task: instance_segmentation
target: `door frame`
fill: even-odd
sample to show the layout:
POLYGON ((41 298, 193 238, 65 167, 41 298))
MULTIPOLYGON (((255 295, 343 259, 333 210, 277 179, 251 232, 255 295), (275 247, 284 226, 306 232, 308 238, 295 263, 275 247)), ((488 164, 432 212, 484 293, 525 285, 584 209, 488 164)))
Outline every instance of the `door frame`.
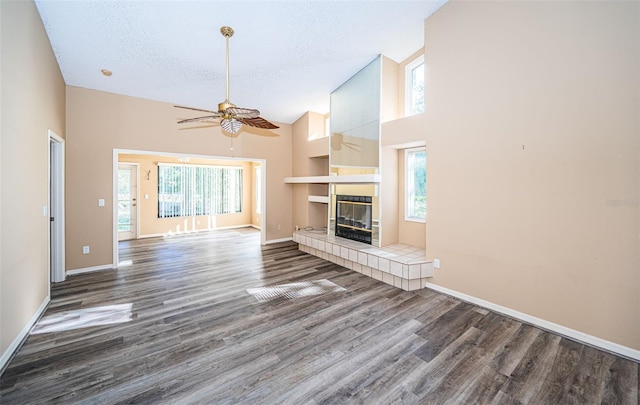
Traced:
POLYGON ((118 197, 117 193, 118 171, 120 165, 127 166, 135 167, 136 185, 136 194, 134 197, 136 202, 135 207, 136 222, 134 231, 136 236, 132 239, 138 239, 140 232, 140 213, 139 209, 140 203, 139 199, 140 191, 139 193, 140 183, 140 164, 133 162, 118 162, 116 166, 116 173, 115 171, 116 179, 116 187, 114 197, 115 212, 116 232, 116 241, 118 238, 117 232, 118 210, 118 197))
MULTIPOLYGON (((122 149, 114 148, 112 159, 112 199, 113 203, 112 218, 112 250, 113 268, 119 267, 119 259, 117 231, 117 173, 120 154, 156 155, 180 158, 183 157, 202 158, 220 160, 232 160, 253 161, 260 162, 262 169, 262 211, 260 228, 261 236, 261 245, 266 245, 266 226, 267 210, 266 206, 267 186, 267 161, 263 158, 239 157, 219 156, 192 154, 165 152, 144 150, 126 149, 122 149)), ((140 213, 138 210, 138 226, 140 222, 140 213)), ((139 195, 140 184, 138 184, 138 193, 139 195)), ((138 170, 138 177, 141 171, 138 170)))
POLYGON ((65 202, 64 198, 65 190, 65 140, 51 130, 48 130, 49 155, 48 170, 49 178, 48 191, 49 217, 55 220, 49 223, 49 232, 48 236, 49 244, 49 281, 54 283, 64 281, 66 276, 65 265, 65 202))

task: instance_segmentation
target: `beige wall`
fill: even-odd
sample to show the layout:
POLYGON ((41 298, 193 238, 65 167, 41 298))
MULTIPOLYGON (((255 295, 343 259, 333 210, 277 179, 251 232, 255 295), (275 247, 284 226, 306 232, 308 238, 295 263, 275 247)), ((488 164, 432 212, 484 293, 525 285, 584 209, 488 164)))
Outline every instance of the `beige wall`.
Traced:
MULTIPOLYGON (((419 114, 383 123, 381 133, 381 143, 383 152, 386 156, 383 166, 382 174, 384 178, 381 186, 384 190, 382 195, 383 200, 381 217, 383 221, 382 231, 383 235, 383 246, 395 243, 402 243, 412 246, 425 248, 426 244, 427 224, 404 220, 405 194, 404 161, 404 150, 413 147, 424 146, 427 135, 424 126, 424 114, 419 114), (389 190, 393 190, 393 196, 390 195, 389 190)), ((430 188, 427 184, 427 194, 430 188)))
POLYGON ((382 247, 398 243, 399 236, 398 209, 398 194, 399 190, 398 185, 398 153, 396 149, 388 147, 381 147, 381 168, 380 172, 382 179, 379 185, 379 194, 380 210, 379 214, 380 226, 379 230, 380 246, 382 247))
POLYGON ((256 169, 262 165, 257 162, 252 162, 251 165, 252 180, 251 191, 251 223, 254 227, 261 228, 261 222, 262 214, 258 212, 262 209, 257 204, 257 192, 259 191, 257 185, 259 180, 256 175, 256 169))
POLYGON ((191 158, 187 164, 221 166, 237 166, 243 168, 243 190, 242 211, 238 213, 231 213, 206 216, 158 218, 158 163, 168 163, 183 164, 178 157, 172 157, 153 155, 119 154, 118 161, 124 163, 138 163, 139 177, 138 187, 139 227, 140 236, 178 233, 241 226, 251 225, 255 210, 253 204, 255 200, 253 175, 254 171, 252 162, 240 160, 220 160, 191 158), (148 172, 149 179, 145 178, 148 172))
POLYGON ((281 128, 272 131, 243 128, 233 140, 221 132, 219 126, 205 125, 193 125, 192 129, 185 129, 176 124, 177 119, 194 116, 188 111, 178 110, 170 104, 73 87, 67 87, 67 187, 66 191, 67 211, 67 229, 66 247, 67 269, 74 269, 105 265, 113 263, 113 154, 114 149, 186 154, 192 156, 245 158, 251 160, 265 159, 266 181, 266 241, 290 237, 293 230, 291 219, 291 188, 284 183, 284 178, 291 175, 291 125, 281 124, 281 128), (82 245, 91 245, 91 254, 82 255, 82 245), (104 197, 106 207, 98 207, 97 200, 104 197))
POLYGON ((389 58, 382 56, 382 78, 381 99, 380 122, 382 123, 396 119, 402 115, 398 115, 399 109, 398 89, 399 80, 398 78, 400 73, 398 64, 389 58))
POLYGON ((424 121, 427 145, 428 223, 427 254, 442 261, 433 283, 638 350, 640 346, 640 220, 639 216, 640 158, 639 133, 640 17, 639 2, 453 2, 447 4, 425 22, 426 93, 424 121))
POLYGON ((0 113, 1 117, 0 170, 0 356, 8 355, 7 350, 47 298, 49 289, 49 258, 48 243, 49 218, 43 214, 43 207, 48 205, 48 129, 63 137, 65 134, 65 89, 63 80, 38 13, 32 1, 0 1, 1 27, 1 96, 0 113))
MULTIPOLYGON (((329 174, 328 164, 329 138, 327 137, 310 140, 308 138, 310 134, 318 133, 323 134, 325 130, 325 115, 313 112, 307 112, 292 125, 292 151, 293 175, 298 177, 303 176, 317 176, 329 174)), ((290 184, 293 194, 292 214, 293 224, 302 228, 310 226, 315 228, 326 227, 328 222, 327 204, 308 201, 308 195, 317 195, 328 196, 328 184, 290 184)))

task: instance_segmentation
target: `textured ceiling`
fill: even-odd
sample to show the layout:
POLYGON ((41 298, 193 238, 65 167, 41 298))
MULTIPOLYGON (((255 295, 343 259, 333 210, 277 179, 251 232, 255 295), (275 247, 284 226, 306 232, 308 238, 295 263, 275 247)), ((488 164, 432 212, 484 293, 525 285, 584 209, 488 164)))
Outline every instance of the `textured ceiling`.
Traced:
POLYGON ((232 26, 236 33, 230 40, 230 100, 238 106, 260 109, 263 117, 277 122, 292 123, 307 111, 329 112, 329 94, 379 54, 400 62, 422 47, 424 20, 444 4, 446 0, 430 1, 128 1, 67 1, 35 0, 65 81, 69 85, 200 108, 215 110, 225 96, 225 40, 219 30, 222 25, 232 26), (100 69, 112 70, 113 76, 104 77, 100 69))

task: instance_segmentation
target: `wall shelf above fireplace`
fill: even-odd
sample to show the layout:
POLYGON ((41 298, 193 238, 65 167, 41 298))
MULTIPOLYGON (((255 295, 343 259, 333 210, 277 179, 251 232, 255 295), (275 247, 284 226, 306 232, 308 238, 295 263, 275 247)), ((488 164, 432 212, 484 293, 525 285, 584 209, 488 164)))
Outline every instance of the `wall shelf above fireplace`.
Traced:
POLYGON ((286 177, 284 181, 291 184, 299 183, 312 184, 349 184, 370 183, 376 184, 381 182, 381 174, 359 174, 357 175, 343 175, 337 176, 333 175, 329 176, 316 176, 294 177, 286 177))

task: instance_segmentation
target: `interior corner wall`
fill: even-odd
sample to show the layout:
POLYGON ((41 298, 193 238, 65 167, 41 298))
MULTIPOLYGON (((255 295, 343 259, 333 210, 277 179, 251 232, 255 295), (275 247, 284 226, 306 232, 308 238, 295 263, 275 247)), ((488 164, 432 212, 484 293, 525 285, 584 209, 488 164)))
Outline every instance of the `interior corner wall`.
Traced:
POLYGON ((32 1, 0 1, 1 46, 2 51, 0 80, 1 84, 0 170, 0 356, 4 359, 19 341, 21 336, 47 300, 49 293, 49 216, 43 209, 48 206, 48 162, 49 148, 48 131, 51 130, 63 138, 65 134, 65 85, 37 10, 32 1))
MULTIPOLYGON (((328 175, 329 138, 325 137, 309 140, 309 134, 324 134, 325 115, 314 112, 307 112, 292 124, 292 152, 293 176, 299 177, 310 176, 328 175)), ((316 228, 327 227, 327 205, 308 201, 309 195, 329 195, 325 185, 311 184, 290 184, 293 193, 292 202, 292 211, 293 225, 302 228, 310 226, 316 228)))
POLYGON ((266 173, 266 209, 264 213, 266 221, 266 241, 290 238, 293 231, 291 212, 291 189, 283 180, 292 173, 291 159, 282 157, 291 156, 291 125, 281 123, 279 129, 271 131, 243 127, 233 139, 222 133, 219 126, 199 125, 180 127, 176 124, 178 118, 184 117, 185 112, 177 110, 171 104, 68 86, 67 91, 67 136, 66 149, 67 169, 66 198, 67 206, 66 247, 67 269, 78 269, 113 264, 113 154, 115 149, 154 152, 160 154, 173 153, 204 157, 241 158, 248 160, 264 160, 266 173), (81 248, 88 244, 92 253, 83 255, 81 248), (98 199, 105 199, 105 207, 98 207, 98 199))
POLYGON ((261 228, 261 217, 260 208, 256 203, 258 200, 257 196, 258 186, 261 180, 257 176, 256 169, 262 166, 259 162, 252 162, 251 165, 252 180, 251 187, 251 223, 254 227, 261 228))
MULTIPOLYGON (((309 120, 309 114, 307 112, 292 124, 292 172, 293 176, 307 176, 307 157, 305 151, 305 146, 308 142, 309 120)), ((294 226, 304 227, 308 225, 309 210, 308 193, 308 185, 304 184, 291 184, 292 194, 292 219, 294 226)))
POLYGON ((380 207, 379 211, 380 225, 380 246, 383 247, 398 243, 399 234, 398 214, 399 208, 398 201, 399 197, 398 176, 398 152, 395 148, 381 147, 381 171, 382 180, 379 186, 379 193, 380 207))
POLYGON ((381 81, 382 79, 381 90, 381 98, 380 121, 382 123, 396 119, 401 115, 398 114, 399 110, 398 90, 399 78, 399 68, 397 63, 386 57, 382 56, 381 81))
POLYGON ((432 282, 449 289, 473 296, 614 343, 640 351, 640 194, 640 126, 638 116, 640 109, 640 2, 463 2, 451 1, 425 21, 425 62, 427 67, 424 121, 427 145, 428 223, 427 252, 442 262, 432 282))

